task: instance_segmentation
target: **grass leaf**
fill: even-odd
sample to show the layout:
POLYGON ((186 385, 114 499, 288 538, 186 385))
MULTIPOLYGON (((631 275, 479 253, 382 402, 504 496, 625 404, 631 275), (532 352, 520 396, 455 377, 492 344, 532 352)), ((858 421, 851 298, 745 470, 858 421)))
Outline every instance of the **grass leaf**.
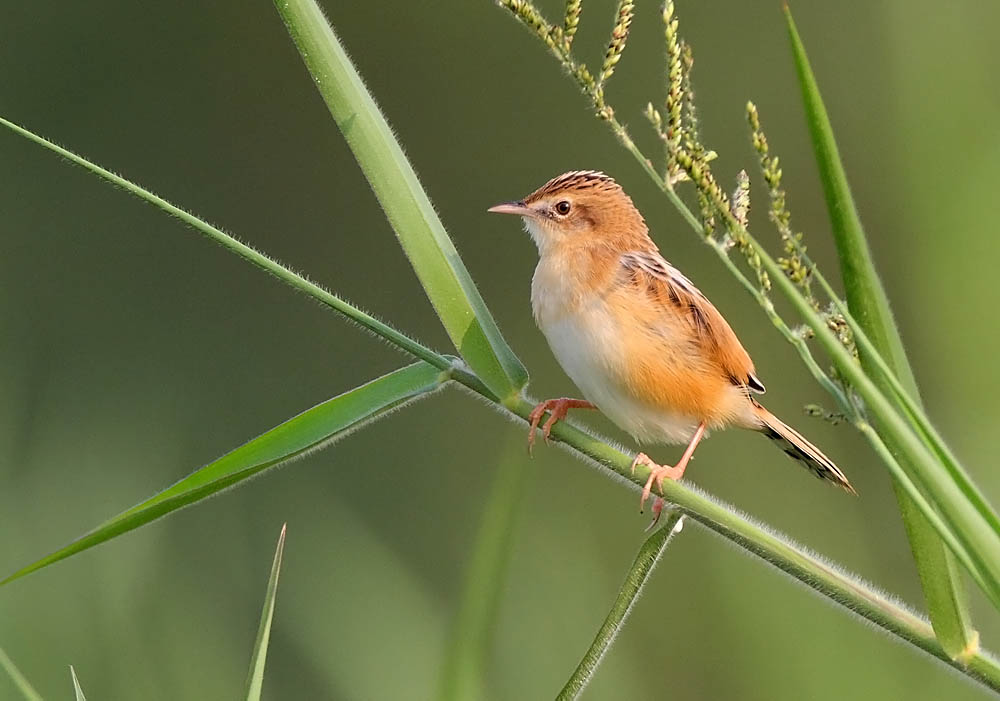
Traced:
POLYGON ((0 665, 7 673, 14 685, 26 701, 42 701, 41 695, 35 690, 27 679, 20 671, 2 648, 0 648, 0 665))
POLYGON ((812 330, 816 338, 830 356, 839 371, 855 390, 878 425, 877 437, 898 448, 900 458, 898 464, 902 471, 893 473, 910 495, 921 494, 926 498, 916 502, 922 513, 933 524, 942 536, 950 536, 946 542, 960 544, 960 549, 954 550, 996 608, 1000 610, 1000 562, 995 555, 1000 549, 1000 530, 996 526, 996 516, 991 507, 983 501, 972 500, 963 485, 955 480, 952 473, 937 454, 924 441, 925 434, 918 432, 909 417, 901 414, 898 406, 882 392, 830 330, 825 320, 801 294, 776 261, 754 241, 755 253, 763 268, 812 330))
POLYGON ((138 185, 0 116, 0 125, 80 166, 180 220, 214 241, 299 291, 308 295, 394 345, 416 357, 443 370, 448 368, 452 361, 426 347, 404 334, 331 293, 325 289, 210 224, 138 185))
POLYGON ((443 701, 469 701, 480 697, 483 668, 505 584, 505 575, 510 558, 514 528, 527 474, 531 466, 525 455, 526 436, 519 430, 497 460, 496 472, 490 492, 484 503, 477 534, 465 569, 461 595, 443 668, 439 698, 443 701))
POLYGON ((115 517, 61 549, 17 571, 1 581, 2 585, 128 532, 181 508, 194 504, 278 465, 326 446, 365 424, 441 387, 448 377, 430 365, 419 362, 388 374, 322 403, 285 422, 199 469, 167 489, 115 517))
POLYGON ((653 570, 680 524, 683 515, 678 510, 669 513, 665 523, 643 543, 613 605, 589 649, 557 697, 557 701, 572 701, 578 698, 592 678, 597 668, 624 625, 653 570))
MULTIPOLYGON (((877 273, 835 140, 831 124, 804 47, 787 4, 784 10, 811 137, 824 191, 839 259, 849 310, 909 396, 916 402, 920 402, 916 381, 890 308, 888 297, 877 273)), ((895 479, 894 486, 934 629, 944 648, 954 657, 961 656, 978 643, 978 636, 970 624, 965 587, 952 556, 927 520, 895 479)), ((861 347, 860 360, 870 376, 880 378, 875 359, 861 347)), ((888 381, 875 379, 880 389, 891 396, 892 390, 888 381)), ((890 441, 889 448, 897 460, 902 457, 897 446, 890 441)))
POLYGON ((70 664, 70 668, 76 701, 86 701, 86 698, 80 684, 75 671, 74 667, 70 664))
POLYGON ((281 527, 267 587, 263 609, 256 639, 254 644, 251 665, 246 686, 247 690, 246 697, 247 701, 260 701, 271 623, 275 606, 276 594, 285 540, 287 523, 281 527))
POLYGON ((408 160, 385 119, 316 2, 312 0, 276 0, 275 4, 317 87, 367 178, 415 271, 453 343, 467 363, 491 390, 503 400, 515 396, 527 383, 527 372, 501 334, 408 160))

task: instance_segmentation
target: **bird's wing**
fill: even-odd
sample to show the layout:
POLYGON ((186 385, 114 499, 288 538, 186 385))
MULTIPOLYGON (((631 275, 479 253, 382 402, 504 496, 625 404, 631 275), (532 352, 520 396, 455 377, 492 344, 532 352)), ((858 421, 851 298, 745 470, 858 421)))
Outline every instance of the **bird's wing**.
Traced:
POLYGON ((639 292, 645 295, 665 312, 674 315, 680 312, 692 327, 696 337, 704 350, 714 358, 732 382, 759 393, 765 392, 764 386, 755 375, 753 362, 730 326, 710 301, 695 287, 693 283, 669 263, 656 251, 634 251, 623 254, 620 260, 624 277, 639 292))

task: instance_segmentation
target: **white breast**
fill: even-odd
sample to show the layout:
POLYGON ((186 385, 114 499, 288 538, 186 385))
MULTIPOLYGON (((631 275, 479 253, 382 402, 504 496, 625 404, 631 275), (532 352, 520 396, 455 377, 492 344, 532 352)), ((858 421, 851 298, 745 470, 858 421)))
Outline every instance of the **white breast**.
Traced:
POLYGON ((626 353, 613 316, 604 301, 596 294, 587 298, 571 297, 563 276, 540 263, 536 271, 532 287, 532 304, 536 320, 558 362, 586 399, 594 403, 608 418, 639 441, 680 443, 689 440, 698 424, 697 419, 668 412, 637 401, 624 383, 624 365, 627 361, 626 353))

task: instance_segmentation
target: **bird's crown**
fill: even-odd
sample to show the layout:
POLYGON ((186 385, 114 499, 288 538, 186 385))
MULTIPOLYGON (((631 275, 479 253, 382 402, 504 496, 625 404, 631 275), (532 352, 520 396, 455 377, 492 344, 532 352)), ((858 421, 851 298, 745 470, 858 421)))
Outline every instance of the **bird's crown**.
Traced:
POLYGON ((623 193, 622 189, 613 178, 600 171, 594 170, 577 170, 564 173, 550 180, 524 199, 526 205, 548 197, 569 191, 580 192, 591 192, 595 194, 603 192, 612 193, 623 193))

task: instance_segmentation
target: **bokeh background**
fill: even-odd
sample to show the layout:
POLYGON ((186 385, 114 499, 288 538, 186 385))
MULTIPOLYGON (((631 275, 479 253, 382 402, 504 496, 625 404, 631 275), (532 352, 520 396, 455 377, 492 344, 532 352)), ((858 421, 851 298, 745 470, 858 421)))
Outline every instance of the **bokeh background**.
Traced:
MULTIPOLYGON (((0 589, 0 643, 47 698, 68 698, 70 662, 94 699, 222 699, 240 694, 278 529, 290 528, 264 687, 269 699, 426 699, 435 696, 484 502, 499 474, 524 468, 524 431, 458 391, 448 390, 355 434, 335 447, 0 589)), ((37 558, 285 418, 408 361, 405 357, 144 204, 6 131, 0 137, 0 565, 6 572, 37 558)), ((815 481, 760 438, 739 431, 718 435, 702 447, 689 479, 920 608, 920 593, 886 474, 853 431, 801 415, 803 403, 827 401, 761 313, 640 172, 533 38, 488 0, 430 3, 325 2, 327 12, 398 135, 501 327, 530 370, 535 396, 574 394, 531 321, 528 293, 536 252, 515 221, 484 214, 488 205, 524 194, 564 169, 599 168, 616 176, 643 210, 661 247, 724 311, 755 358, 772 410, 791 419, 839 462, 862 494, 854 500, 815 481)), ((112 168, 228 230, 439 349, 449 344, 349 151, 329 117, 269 1, 147 2, 5 3, 0 31, 0 113, 112 168)), ((796 2, 794 10, 827 102, 863 218, 933 417, 994 503, 1000 502, 995 450, 1000 376, 995 270, 1000 250, 993 209, 1000 168, 998 6, 988 2, 796 2)), ((590 699, 975 699, 987 696, 931 659, 893 641, 693 524, 671 546, 628 625, 586 694, 590 699)), ((635 496, 556 448, 541 448, 526 469, 479 694, 488 699, 552 698, 590 643, 644 535, 635 496)), ((795 225, 832 275, 836 264, 777 1, 681 1, 677 11, 696 56, 695 76, 706 142, 719 153, 719 176, 755 166, 742 115, 747 98, 757 101, 774 150, 781 155, 795 225)), ((657 153, 640 109, 663 98, 662 30, 656 3, 640 1, 630 43, 608 94, 642 146, 657 153)), ((576 45, 592 61, 601 54, 615 4, 587 0, 576 45)), ((974 612, 987 646, 997 647, 997 616, 974 594, 974 612)), ((755 176, 757 235, 771 241, 755 176)), ((587 416, 588 425, 624 440, 604 419, 587 416)), ((0 678, 0 699, 16 694, 7 678, 0 678)), ((677 448, 652 451, 670 461, 677 448)), ((554 16, 561 1, 541 3, 554 16)))

